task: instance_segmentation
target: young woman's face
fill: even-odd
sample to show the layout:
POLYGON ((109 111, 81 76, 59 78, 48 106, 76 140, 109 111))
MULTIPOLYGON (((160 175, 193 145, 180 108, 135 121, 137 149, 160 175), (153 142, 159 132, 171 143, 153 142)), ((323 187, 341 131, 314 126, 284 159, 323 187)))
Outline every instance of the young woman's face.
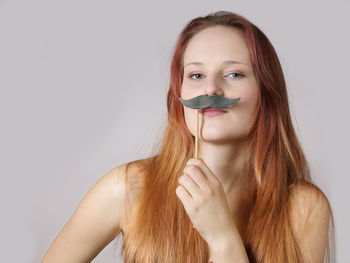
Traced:
MULTIPOLYGON (((244 138, 247 134, 248 129, 258 102, 258 86, 255 78, 248 48, 242 32, 237 29, 224 26, 215 26, 203 30, 193 36, 185 50, 184 55, 184 74, 180 97, 186 100, 201 95, 206 95, 211 96, 215 94, 231 99, 240 97, 241 98, 237 104, 230 108, 224 108, 227 112, 218 116, 210 117, 205 116, 199 112, 199 139, 219 143, 229 143, 230 141, 244 138), (239 63, 223 63, 228 60, 232 60, 239 63), (202 64, 189 64, 193 62, 199 62, 202 64)), ((186 124, 193 136, 196 134, 196 110, 183 106, 186 124)))

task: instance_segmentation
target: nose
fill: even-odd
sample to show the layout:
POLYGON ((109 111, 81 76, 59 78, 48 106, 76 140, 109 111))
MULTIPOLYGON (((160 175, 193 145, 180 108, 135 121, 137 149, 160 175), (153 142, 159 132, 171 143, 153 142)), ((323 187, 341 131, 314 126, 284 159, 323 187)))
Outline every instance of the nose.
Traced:
POLYGON ((212 78, 211 80, 208 79, 207 85, 205 87, 205 92, 207 96, 212 96, 216 94, 224 97, 223 90, 220 86, 217 80, 214 79, 216 78, 212 78))

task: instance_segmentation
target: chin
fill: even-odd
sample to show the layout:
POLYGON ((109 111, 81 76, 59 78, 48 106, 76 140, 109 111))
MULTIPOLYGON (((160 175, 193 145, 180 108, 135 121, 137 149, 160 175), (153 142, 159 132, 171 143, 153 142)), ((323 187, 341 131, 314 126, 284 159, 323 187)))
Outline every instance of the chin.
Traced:
POLYGON ((213 144, 226 144, 230 143, 230 141, 223 139, 204 139, 200 140, 200 141, 213 144))
POLYGON ((222 134, 211 134, 205 133, 199 136, 199 140, 205 141, 205 142, 222 143, 231 143, 229 142, 233 140, 232 136, 226 136, 222 134))
POLYGON ((221 144, 228 144, 242 140, 245 136, 243 134, 225 133, 220 133, 216 131, 217 132, 205 132, 199 135, 199 140, 201 140, 205 142, 209 142, 221 144))

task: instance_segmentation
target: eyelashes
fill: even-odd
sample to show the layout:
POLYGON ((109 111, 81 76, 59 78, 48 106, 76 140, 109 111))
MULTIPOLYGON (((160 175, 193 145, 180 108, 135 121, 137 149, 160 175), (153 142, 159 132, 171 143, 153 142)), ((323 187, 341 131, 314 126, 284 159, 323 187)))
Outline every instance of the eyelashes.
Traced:
POLYGON ((236 74, 238 77, 235 78, 242 78, 243 76, 243 74, 232 72, 234 73, 230 73, 227 75, 236 74))
MULTIPOLYGON (((232 75, 230 74, 234 74, 238 77, 233 77, 233 79, 238 79, 244 77, 244 75, 239 73, 233 72, 231 73, 230 73, 226 76, 232 75)), ((187 77, 190 79, 194 80, 198 80, 197 78, 193 78, 193 76, 197 76, 199 75, 203 76, 203 74, 199 73, 195 73, 191 74, 187 77)))
MULTIPOLYGON (((193 79, 192 77, 196 75, 198 76, 199 75, 204 75, 199 73, 193 73, 195 74, 190 74, 189 77, 191 79, 193 79)), ((195 81, 196 79, 197 78, 194 79, 195 81)))

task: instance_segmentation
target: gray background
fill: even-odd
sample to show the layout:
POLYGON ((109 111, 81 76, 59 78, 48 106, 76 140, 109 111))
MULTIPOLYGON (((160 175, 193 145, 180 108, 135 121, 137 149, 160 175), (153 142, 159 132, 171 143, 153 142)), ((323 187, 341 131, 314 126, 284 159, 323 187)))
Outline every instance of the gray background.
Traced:
MULTIPOLYGON (((0 161, 1 187, 0 191, 1 213, 1 262, 38 262, 50 244, 71 216, 82 198, 93 184, 110 169, 123 163, 149 156, 166 120, 166 94, 168 87, 171 55, 178 34, 190 19, 213 11, 227 10, 239 13, 255 23, 268 37, 277 51, 285 73, 294 125, 311 166, 314 180, 328 196, 335 216, 337 256, 338 262, 350 262, 350 255, 346 249, 349 242, 349 161, 349 65, 349 17, 350 5, 348 1, 282 1, 179 1, 148 1, 138 2, 76 0, 44 1, 5 0, 0 2, 0 161)), ((120 262, 121 235, 99 254, 93 262, 120 262)))

